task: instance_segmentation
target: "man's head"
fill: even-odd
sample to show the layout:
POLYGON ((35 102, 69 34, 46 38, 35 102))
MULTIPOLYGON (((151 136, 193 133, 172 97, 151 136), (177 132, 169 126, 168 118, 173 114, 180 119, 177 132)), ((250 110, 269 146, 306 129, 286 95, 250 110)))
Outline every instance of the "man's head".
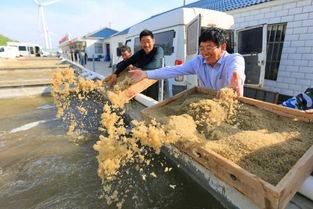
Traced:
POLYGON ((150 53, 153 49, 155 42, 155 40, 152 32, 148 30, 146 30, 146 29, 142 31, 139 36, 140 42, 140 44, 142 48, 145 52, 146 54, 150 53))
POLYGON ((122 60, 125 60, 131 57, 132 55, 130 47, 126 46, 121 46, 120 49, 122 58, 124 59, 122 60))
POLYGON ((214 66, 216 62, 220 59, 223 53, 226 49, 226 36, 225 31, 219 28, 212 27, 212 28, 205 29, 201 34, 199 38, 199 51, 206 61, 206 62, 212 66, 214 66))

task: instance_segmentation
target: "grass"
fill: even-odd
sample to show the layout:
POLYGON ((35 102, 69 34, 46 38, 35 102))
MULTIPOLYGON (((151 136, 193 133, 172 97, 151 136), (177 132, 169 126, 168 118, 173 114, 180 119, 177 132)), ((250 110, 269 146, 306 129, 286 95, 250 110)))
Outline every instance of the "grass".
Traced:
POLYGON ((14 41, 0 34, 0 46, 6 46, 7 44, 7 42, 12 41, 14 41))

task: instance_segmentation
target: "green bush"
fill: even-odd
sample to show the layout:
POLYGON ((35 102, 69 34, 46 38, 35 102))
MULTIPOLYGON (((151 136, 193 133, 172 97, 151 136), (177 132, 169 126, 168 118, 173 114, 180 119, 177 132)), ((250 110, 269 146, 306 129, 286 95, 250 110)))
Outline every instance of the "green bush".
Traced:
POLYGON ((0 46, 6 46, 7 44, 7 42, 12 41, 14 41, 0 34, 0 46))

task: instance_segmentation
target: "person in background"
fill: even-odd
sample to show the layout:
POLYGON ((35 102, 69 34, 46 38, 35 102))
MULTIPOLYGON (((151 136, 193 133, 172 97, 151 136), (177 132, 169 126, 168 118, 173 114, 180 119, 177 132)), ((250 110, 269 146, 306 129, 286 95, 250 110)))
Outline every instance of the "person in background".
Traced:
MULTIPOLYGON (((156 69, 162 67, 162 61, 164 54, 164 52, 162 48, 158 46, 154 46, 155 44, 154 34, 150 31, 145 29, 140 33, 139 37, 141 49, 129 58, 119 63, 117 69, 112 77, 108 82, 112 86, 116 84, 117 77, 124 69, 130 65, 132 65, 135 67, 140 68, 145 71, 146 70, 156 69)), ((159 85, 158 82, 148 88, 144 91, 142 93, 156 100, 158 100, 159 85)))
POLYGON ((303 92, 287 100, 282 103, 283 106, 291 108, 305 111, 306 113, 313 114, 313 86, 312 86, 308 88, 303 92))
POLYGON ((85 66, 86 62, 85 64, 85 51, 83 50, 82 49, 79 53, 79 61, 82 66, 85 66))
POLYGON ((152 79, 161 79, 172 78, 181 75, 185 75, 196 74, 200 82, 200 86, 218 91, 219 90, 226 87, 230 87, 234 89, 235 93, 239 96, 243 96, 243 87, 245 79, 245 64, 243 56, 239 54, 229 54, 226 50, 226 36, 225 31, 219 28, 213 27, 207 29, 202 32, 199 38, 199 54, 193 59, 178 66, 160 68, 155 70, 143 71, 139 69, 133 70, 128 72, 133 74, 131 78, 136 82, 137 82, 145 78, 152 79))
POLYGON ((85 66, 87 64, 88 56, 86 51, 84 51, 85 53, 85 58, 84 56, 85 62, 85 66))
POLYGON ((74 61, 74 57, 73 52, 71 49, 70 52, 71 61, 74 61))
POLYGON ((78 50, 74 50, 74 58, 75 62, 77 62, 79 57, 79 51, 78 50))
MULTIPOLYGON (((122 62, 126 60, 132 56, 132 53, 130 47, 124 45, 119 48, 119 49, 121 53, 122 61, 116 64, 115 68, 113 70, 117 68, 122 62)), ((111 87, 116 84, 117 80, 117 74, 114 74, 113 72, 113 74, 108 77, 109 78, 104 79, 105 82, 108 82, 111 87)))
POLYGON ((122 61, 118 63, 116 67, 118 68, 119 65, 124 61, 128 59, 132 56, 132 53, 130 48, 131 47, 127 46, 124 45, 120 47, 121 57, 122 57, 122 61))

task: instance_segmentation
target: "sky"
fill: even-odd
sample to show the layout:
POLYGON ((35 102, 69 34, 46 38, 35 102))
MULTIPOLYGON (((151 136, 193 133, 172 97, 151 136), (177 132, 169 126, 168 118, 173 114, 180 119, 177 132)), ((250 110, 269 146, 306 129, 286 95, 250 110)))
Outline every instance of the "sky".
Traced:
MULTIPOLYGON (((53 4, 49 5, 44 8, 45 16, 53 47, 57 47, 59 42, 68 32, 72 38, 80 37, 88 33, 96 31, 104 27, 109 27, 118 31, 121 31, 152 16, 183 5, 184 0, 61 0, 53 4)), ((44 48, 44 38, 42 34, 42 28, 39 20, 38 5, 32 0, 0 0, 0 34, 17 41, 22 42, 27 42, 41 44, 44 48)), ((198 0, 185 0, 186 4, 194 2, 198 0)), ((37 0, 42 3, 50 1, 51 0, 37 0)))

